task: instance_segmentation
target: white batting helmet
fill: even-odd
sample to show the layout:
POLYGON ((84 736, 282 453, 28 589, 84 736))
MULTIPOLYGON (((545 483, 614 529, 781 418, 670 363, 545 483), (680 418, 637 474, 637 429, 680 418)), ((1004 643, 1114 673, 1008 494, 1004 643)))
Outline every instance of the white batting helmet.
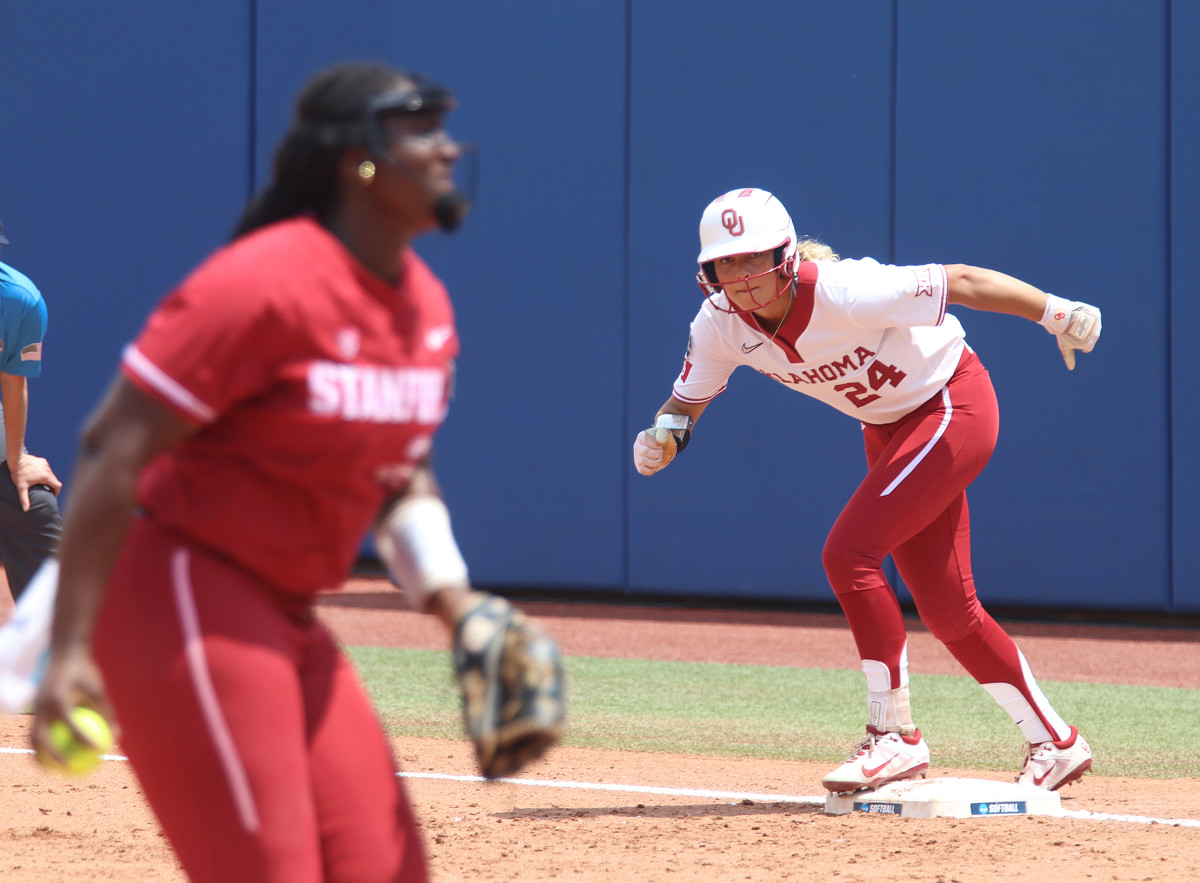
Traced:
POLYGON ((714 265, 715 259, 741 254, 774 251, 774 270, 782 270, 791 279, 796 273, 797 239, 793 223, 782 203, 767 191, 757 188, 734 189, 716 198, 705 209, 699 225, 701 248, 697 258, 700 269, 697 280, 709 298, 720 293, 714 265))

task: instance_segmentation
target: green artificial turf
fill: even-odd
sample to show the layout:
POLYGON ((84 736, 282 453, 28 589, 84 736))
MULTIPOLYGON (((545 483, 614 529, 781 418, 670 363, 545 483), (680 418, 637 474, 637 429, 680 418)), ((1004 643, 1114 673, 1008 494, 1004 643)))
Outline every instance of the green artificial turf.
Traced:
MULTIPOLYGON (((743 665, 570 657, 567 661, 569 714, 564 744, 592 748, 803 760, 836 763, 845 759, 863 733, 865 718, 865 683, 861 672, 743 665)), ((1079 726, 1094 750, 1094 775, 1142 777, 1200 777, 1200 754, 1195 720, 1200 719, 1200 691, 1176 689, 1045 681, 1039 684, 1064 719, 1079 726)), ((913 713, 932 751, 934 774, 939 768, 1015 771, 1024 757, 1022 733, 982 688, 967 676, 911 675, 913 713)), ((458 694, 446 652, 374 648, 349 648, 389 734, 463 739, 458 694)))

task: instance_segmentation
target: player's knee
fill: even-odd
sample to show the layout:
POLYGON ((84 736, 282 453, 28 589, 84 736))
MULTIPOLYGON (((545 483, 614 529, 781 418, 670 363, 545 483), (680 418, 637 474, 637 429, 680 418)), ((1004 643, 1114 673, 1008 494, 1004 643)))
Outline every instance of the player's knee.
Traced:
POLYGON ((822 561, 826 574, 835 593, 839 593, 874 587, 885 582, 882 573, 882 557, 831 539, 825 543, 822 554, 822 561))
POLYGON ((921 619, 932 635, 953 653, 956 647, 966 642, 970 642, 972 638, 980 629, 981 621, 976 609, 979 604, 940 610, 933 613, 920 611, 921 619))

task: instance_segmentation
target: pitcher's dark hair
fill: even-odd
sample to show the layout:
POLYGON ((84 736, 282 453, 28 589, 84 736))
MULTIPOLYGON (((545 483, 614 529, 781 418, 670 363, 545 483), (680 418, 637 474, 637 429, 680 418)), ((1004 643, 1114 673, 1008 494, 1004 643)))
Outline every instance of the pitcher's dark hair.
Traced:
POLYGON ((395 88, 397 81, 409 75, 381 63, 343 63, 321 70, 309 80, 297 96, 290 128, 277 147, 273 158, 272 181, 248 202, 230 238, 236 239, 263 226, 292 217, 310 213, 323 223, 336 205, 338 195, 337 162, 348 147, 364 143, 363 121, 365 110, 372 99, 395 88))

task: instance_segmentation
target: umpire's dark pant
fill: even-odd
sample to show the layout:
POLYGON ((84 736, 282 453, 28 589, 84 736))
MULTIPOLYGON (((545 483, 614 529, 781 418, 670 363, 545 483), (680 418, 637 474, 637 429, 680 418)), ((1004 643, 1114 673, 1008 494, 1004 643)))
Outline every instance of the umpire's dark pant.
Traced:
POLYGON ((43 560, 53 554, 57 549, 61 534, 62 524, 56 495, 43 485, 32 486, 29 494, 31 506, 28 512, 23 510, 7 464, 0 461, 0 555, 14 599, 19 598, 43 560))

